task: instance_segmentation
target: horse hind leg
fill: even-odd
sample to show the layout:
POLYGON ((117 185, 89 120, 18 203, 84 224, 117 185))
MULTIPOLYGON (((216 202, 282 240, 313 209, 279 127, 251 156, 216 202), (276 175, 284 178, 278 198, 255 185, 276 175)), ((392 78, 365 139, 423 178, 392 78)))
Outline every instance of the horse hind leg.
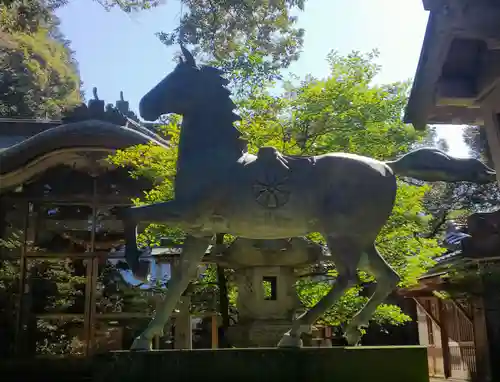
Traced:
POLYGON ((354 239, 343 237, 344 238, 326 236, 327 243, 334 263, 337 269, 338 275, 330 291, 314 306, 302 315, 295 319, 290 330, 284 334, 278 345, 280 347, 302 347, 301 334, 309 330, 310 326, 314 324, 324 313, 340 299, 346 290, 358 283, 357 268, 362 254, 362 250, 354 239))
POLYGON ((358 344, 362 334, 360 329, 368 326, 369 322, 379 305, 384 302, 389 295, 396 287, 400 280, 399 276, 380 254, 374 244, 364 253, 365 257, 360 264, 360 268, 372 274, 375 278, 377 283, 375 291, 363 308, 356 314, 346 328, 345 335, 348 344, 352 346, 358 344))

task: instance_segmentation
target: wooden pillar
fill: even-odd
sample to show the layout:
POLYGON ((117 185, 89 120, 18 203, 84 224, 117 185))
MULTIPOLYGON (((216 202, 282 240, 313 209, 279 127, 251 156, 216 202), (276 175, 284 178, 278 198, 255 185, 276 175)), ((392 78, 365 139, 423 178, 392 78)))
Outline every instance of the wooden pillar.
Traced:
MULTIPOLYGON (((160 286, 163 275, 162 272, 162 263, 160 262, 158 257, 154 259, 155 271, 155 279, 158 286, 160 286)), ((163 300, 161 295, 160 293, 156 293, 155 300, 155 310, 159 309, 163 300)), ((155 335, 153 339, 153 349, 160 349, 160 336, 156 335, 155 335)))
POLYGON ((93 350, 93 344, 95 336, 96 318, 96 293, 98 274, 98 268, 99 262, 98 257, 95 252, 95 237, 97 226, 97 181, 95 177, 93 179, 92 217, 92 224, 90 246, 86 249, 90 254, 86 267, 85 309, 84 316, 85 355, 90 356, 93 350))
POLYGON ((219 347, 218 340, 219 340, 218 335, 218 320, 217 314, 213 314, 211 317, 211 345, 212 349, 216 349, 219 347))
POLYGON ((474 343, 476 359, 477 376, 479 381, 491 381, 491 373, 488 336, 485 309, 482 297, 475 297, 473 300, 473 314, 474 336, 474 343))
POLYGON ((84 319, 83 324, 84 327, 83 340, 85 344, 85 355, 90 355, 90 341, 91 309, 90 305, 91 299, 91 285, 93 265, 93 259, 85 259, 84 262, 86 270, 85 289, 84 319))
POLYGON ((99 275, 99 259, 97 255, 93 251, 91 266, 91 275, 90 284, 87 286, 90 287, 89 318, 89 331, 88 354, 91 355, 93 351, 95 345, 96 329, 97 324, 96 320, 97 316, 96 308, 97 302, 97 282, 99 275))
POLYGON ((332 347, 332 340, 331 342, 332 332, 331 327, 327 326, 325 326, 324 331, 324 339, 322 345, 322 347, 332 347))
POLYGON ((448 313, 446 307, 443 302, 440 298, 437 299, 439 314, 439 320, 441 335, 441 345, 443 354, 443 358, 444 374, 445 378, 451 378, 451 357, 449 344, 448 323, 448 313))
POLYGON ((176 349, 192 349, 192 330, 191 325, 190 302, 190 296, 182 296, 179 302, 178 311, 179 311, 175 317, 175 333, 174 344, 176 349))
POLYGON ((485 264, 479 267, 481 277, 482 291, 482 307, 484 314, 484 320, 487 337, 487 344, 484 344, 488 352, 488 357, 490 361, 489 365, 490 367, 489 372, 490 380, 486 381, 500 381, 500 362, 497 361, 500 359, 500 312, 498 308, 500 305, 500 298, 498 294, 498 287, 496 281, 492 280, 492 275, 488 273, 487 265, 485 264))
POLYGON ((23 242, 20 251, 20 263, 19 265, 20 269, 18 289, 18 297, 16 317, 15 337, 15 353, 19 356, 23 354, 24 342, 25 338, 24 333, 24 324, 26 319, 25 310, 25 294, 29 292, 26 287, 27 265, 26 253, 27 251, 27 243, 29 236, 28 232, 29 228, 31 204, 26 202, 23 206, 23 242))

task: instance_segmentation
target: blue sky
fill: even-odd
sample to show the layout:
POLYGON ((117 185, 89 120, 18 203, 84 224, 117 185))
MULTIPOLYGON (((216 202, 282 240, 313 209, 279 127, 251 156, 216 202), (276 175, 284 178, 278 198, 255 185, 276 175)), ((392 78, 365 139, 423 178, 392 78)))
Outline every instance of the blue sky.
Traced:
MULTIPOLYGON (((73 0, 58 12, 62 22, 62 30, 72 42, 72 48, 76 53, 86 94, 90 97, 92 87, 97 86, 100 98, 108 102, 114 102, 122 89, 126 99, 130 101, 132 109, 136 109, 140 98, 174 67, 173 56, 177 48, 167 48, 155 37, 155 32, 172 30, 178 23, 181 8, 179 0, 166 0, 166 4, 153 10, 128 15, 118 10, 106 11, 94 0, 73 0)), ((380 51, 379 63, 383 66, 377 82, 387 82, 405 80, 414 76, 427 21, 428 15, 423 9, 422 0, 307 0, 305 12, 299 14, 299 23, 306 31, 304 48, 300 60, 292 65, 289 71, 301 76, 312 74, 317 77, 327 76, 326 54, 334 49, 345 55, 353 50, 368 51, 375 48, 380 51)), ((438 133, 448 140, 453 154, 463 156, 467 154, 457 127, 442 126, 438 133)))

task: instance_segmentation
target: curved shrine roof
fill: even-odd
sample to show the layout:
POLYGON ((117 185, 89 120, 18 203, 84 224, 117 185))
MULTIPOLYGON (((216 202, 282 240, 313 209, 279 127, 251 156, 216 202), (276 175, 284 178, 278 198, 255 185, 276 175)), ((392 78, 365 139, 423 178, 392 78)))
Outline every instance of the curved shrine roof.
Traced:
POLYGON ((138 124, 123 126, 99 120, 89 119, 65 124, 55 121, 46 122, 29 120, 0 120, 0 145, 0 192, 23 183, 46 169, 62 164, 70 164, 90 154, 91 158, 105 157, 114 150, 122 149, 139 144, 155 143, 164 147, 168 143, 162 138, 146 128, 138 124))

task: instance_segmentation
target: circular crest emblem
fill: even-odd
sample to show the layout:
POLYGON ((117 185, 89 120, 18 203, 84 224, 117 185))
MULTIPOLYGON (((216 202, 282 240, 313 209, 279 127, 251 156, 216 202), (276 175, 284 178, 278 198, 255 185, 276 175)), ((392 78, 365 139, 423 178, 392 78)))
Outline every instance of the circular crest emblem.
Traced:
POLYGON ((257 181, 253 188, 253 193, 256 200, 260 205, 266 208, 273 209, 281 207, 288 203, 290 196, 290 191, 286 187, 286 179, 280 181, 270 182, 261 182, 257 181))

